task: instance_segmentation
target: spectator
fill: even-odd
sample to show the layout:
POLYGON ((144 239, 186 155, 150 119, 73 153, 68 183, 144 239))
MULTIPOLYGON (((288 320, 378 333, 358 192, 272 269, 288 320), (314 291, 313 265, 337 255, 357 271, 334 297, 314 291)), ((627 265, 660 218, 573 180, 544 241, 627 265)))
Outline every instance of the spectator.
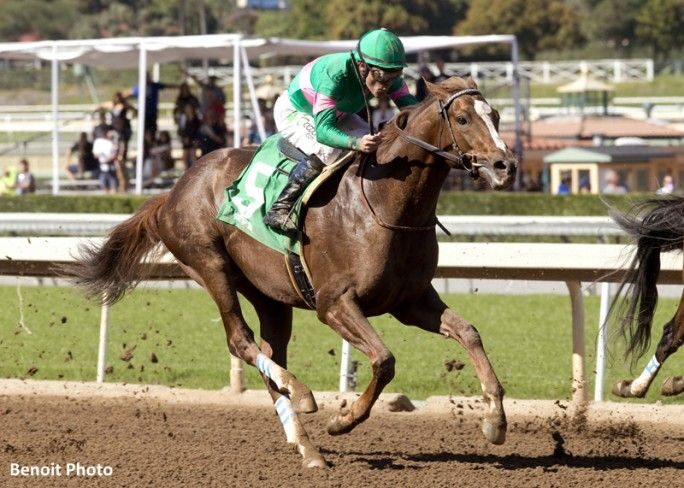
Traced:
POLYGON ((35 193, 36 187, 35 176, 29 171, 29 162, 25 159, 20 159, 19 168, 15 181, 16 195, 24 195, 30 193, 35 193))
POLYGON ((180 84, 178 95, 175 102, 174 111, 174 119, 178 128, 180 128, 181 119, 184 115, 186 105, 192 105, 196 112, 198 111, 200 106, 199 101, 195 95, 191 91, 187 81, 180 84))
MULTIPOLYGON (((257 100, 259 105, 259 109, 264 130, 265 136, 266 137, 273 135, 277 131, 274 120, 272 108, 269 108, 267 100, 259 98, 257 100)), ((250 123, 247 136, 242 140, 242 145, 250 145, 259 144, 263 142, 260 136, 255 114, 254 116, 249 117, 250 123)))
POLYGON ((571 193, 571 176, 569 175, 563 175, 561 179, 561 181, 558 187, 557 192, 558 195, 567 195, 571 193))
POLYGON ((419 78, 416 82, 416 98, 419 102, 425 99, 427 95, 426 82, 435 82, 435 77, 434 75, 428 66, 423 64, 419 68, 419 78))
POLYGON ((169 171, 175 169, 175 161, 172 155, 172 143, 170 133, 164 130, 159 132, 159 136, 153 149, 154 153, 159 160, 162 171, 169 171))
POLYGON ((15 186, 16 182, 17 168, 13 166, 5 168, 2 178, 0 178, 0 195, 11 195, 15 193, 15 186))
POLYGON ((96 139, 93 144, 93 153, 99 162, 100 168, 100 172, 99 177, 101 189, 107 193, 114 193, 118 190, 119 183, 117 175, 117 160, 119 157, 118 136, 115 130, 111 130, 106 133, 105 137, 101 137, 96 139))
POLYGON ((93 141, 99 138, 105 138, 107 132, 111 130, 113 126, 107 122, 106 111, 100 107, 97 111, 99 120, 99 122, 94 128, 92 134, 93 141))
POLYGON ((606 184, 603 189, 603 193, 608 193, 617 194, 626 193, 627 189, 620 181, 619 176, 617 172, 613 170, 608 170, 605 177, 606 181, 606 184))
POLYGON ((68 151, 66 157, 66 172, 69 179, 82 178, 86 172, 92 173, 93 178, 97 178, 99 171, 99 163, 92 153, 93 145, 89 140, 86 132, 81 132, 78 141, 75 142, 68 151), (77 158, 76 162, 72 164, 72 159, 75 155, 77 158))
POLYGON ((223 118, 218 118, 217 112, 209 111, 206 115, 200 128, 199 133, 198 145, 203 156, 215 150, 225 147, 227 142, 227 129, 223 118))
POLYGON ((657 194, 669 194, 673 193, 674 189, 674 186, 673 177, 669 174, 664 177, 663 182, 663 186, 656 191, 657 194))
POLYGON ((580 178, 579 187, 579 193, 582 194, 590 194, 591 192, 591 187, 590 180, 588 176, 584 176, 580 178))
POLYGON ((435 59, 435 65, 437 70, 437 74, 435 76, 435 82, 438 83, 455 75, 445 68, 445 60, 439 57, 435 59))
POLYGON ((198 139, 200 135, 199 131, 202 123, 199 118, 195 105, 191 104, 185 104, 183 113, 180 117, 178 123, 178 133, 183 149, 183 160, 186 169, 190 168, 196 159, 196 153, 198 145, 198 139))
POLYGON ((396 112, 395 108, 391 106, 387 97, 383 97, 378 100, 378 105, 373 111, 371 116, 372 118, 373 125, 376 129, 380 130, 384 124, 392 118, 396 112))
MULTIPOLYGON (((150 131, 154 137, 156 136, 157 130, 157 119, 158 113, 159 95, 162 90, 168 88, 177 87, 180 85, 175 85, 152 81, 147 73, 146 79, 145 98, 144 127, 145 131, 150 131)), ((138 97, 140 90, 139 84, 123 94, 127 98, 134 97, 138 97)))
POLYGON ((127 153, 130 139, 132 135, 132 130, 130 116, 134 116, 137 112, 135 108, 128 101, 124 96, 122 92, 116 92, 112 101, 112 106, 110 111, 112 116, 112 126, 118 132, 120 147, 120 153, 125 161, 127 158, 127 153))
POLYGON ((187 73, 191 78, 201 86, 200 105, 200 109, 202 120, 212 111, 215 115, 214 120, 223 120, 225 117, 225 95, 223 90, 217 83, 218 77, 214 75, 209 76, 208 81, 203 81, 191 74, 187 73))

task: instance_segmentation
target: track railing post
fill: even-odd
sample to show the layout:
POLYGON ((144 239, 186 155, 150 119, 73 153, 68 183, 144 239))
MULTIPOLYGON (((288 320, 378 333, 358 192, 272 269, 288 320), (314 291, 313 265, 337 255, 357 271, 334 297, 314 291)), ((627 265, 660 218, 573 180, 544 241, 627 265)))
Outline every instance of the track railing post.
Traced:
POLYGON ((97 371, 97 375, 96 379, 97 383, 103 383, 105 374, 106 362, 106 353, 108 329, 109 305, 105 301, 105 297, 103 297, 103 301, 101 309, 101 315, 99 337, 98 354, 97 371))

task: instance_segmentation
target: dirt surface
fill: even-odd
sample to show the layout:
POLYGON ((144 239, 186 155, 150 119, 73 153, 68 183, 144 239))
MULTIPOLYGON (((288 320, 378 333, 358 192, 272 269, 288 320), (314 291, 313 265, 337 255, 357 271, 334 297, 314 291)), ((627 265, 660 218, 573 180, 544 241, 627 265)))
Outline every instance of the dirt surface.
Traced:
POLYGON ((549 403, 535 415, 523 415, 511 404, 508 441, 502 446, 489 445, 480 433, 476 403, 445 400, 440 408, 425 406, 413 412, 390 413, 383 407, 349 435, 334 437, 325 434, 325 425, 333 410, 331 404, 314 414, 302 416, 310 436, 331 465, 329 469, 302 470, 299 455, 286 442, 275 413, 262 402, 230 402, 226 404, 174 401, 126 392, 125 396, 77 395, 64 385, 65 393, 60 396, 11 392, 0 387, 0 486, 157 486, 362 487, 407 486, 512 487, 609 486, 684 486, 684 420, 680 416, 669 423, 638 422, 625 415, 603 415, 600 421, 588 421, 583 414, 570 419, 566 405, 549 403), (41 477, 10 476, 11 462, 27 466, 61 466, 63 476, 41 477), (63 475, 68 463, 80 463, 81 467, 99 465, 112 467, 112 476, 80 477, 63 475))

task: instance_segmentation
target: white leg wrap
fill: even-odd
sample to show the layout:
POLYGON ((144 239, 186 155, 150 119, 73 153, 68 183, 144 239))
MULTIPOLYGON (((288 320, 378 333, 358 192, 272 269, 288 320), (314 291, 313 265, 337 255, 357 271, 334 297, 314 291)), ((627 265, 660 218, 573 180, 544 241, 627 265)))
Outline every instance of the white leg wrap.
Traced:
POLYGON ((642 372, 640 376, 633 381, 630 386, 630 393, 634 395, 641 395, 648 386, 657 373, 660 367, 660 364, 654 355, 642 372))
POLYGON ((257 356, 255 361, 257 369, 263 374, 270 379, 275 382, 278 388, 282 388, 284 386, 284 382, 282 374, 282 368, 273 361, 263 353, 259 353, 257 356))
POLYGON ((295 424, 295 414, 290 401, 287 397, 281 395, 275 403, 275 408, 279 418, 284 428, 286 438, 288 443, 297 443, 297 438, 295 424))

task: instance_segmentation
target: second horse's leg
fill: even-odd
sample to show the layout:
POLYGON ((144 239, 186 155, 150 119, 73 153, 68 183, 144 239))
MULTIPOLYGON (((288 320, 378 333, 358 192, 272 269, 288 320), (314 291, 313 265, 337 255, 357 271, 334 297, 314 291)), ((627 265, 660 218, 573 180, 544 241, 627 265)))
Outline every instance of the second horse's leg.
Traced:
POLYGON ((438 333, 456 340, 466 349, 474 366, 480 382, 487 408, 483 418, 482 430, 487 440, 494 444, 502 444, 505 440, 507 425, 503 404, 504 391, 496 375, 484 349, 480 336, 476 328, 446 306, 431 285, 419 299, 411 303, 406 303, 392 311, 393 315, 404 324, 417 326, 429 332, 438 333))
MULTIPOLYGON (((653 356, 638 378, 631 380, 624 380, 617 383, 613 386, 612 393, 621 397, 636 397, 640 398, 645 396, 652 382, 665 360, 679 348, 684 341, 684 292, 677 310, 673 318, 663 327, 663 333, 653 356)), ((661 392, 666 395, 675 395, 684 391, 684 381, 679 377, 666 379, 661 392)))

